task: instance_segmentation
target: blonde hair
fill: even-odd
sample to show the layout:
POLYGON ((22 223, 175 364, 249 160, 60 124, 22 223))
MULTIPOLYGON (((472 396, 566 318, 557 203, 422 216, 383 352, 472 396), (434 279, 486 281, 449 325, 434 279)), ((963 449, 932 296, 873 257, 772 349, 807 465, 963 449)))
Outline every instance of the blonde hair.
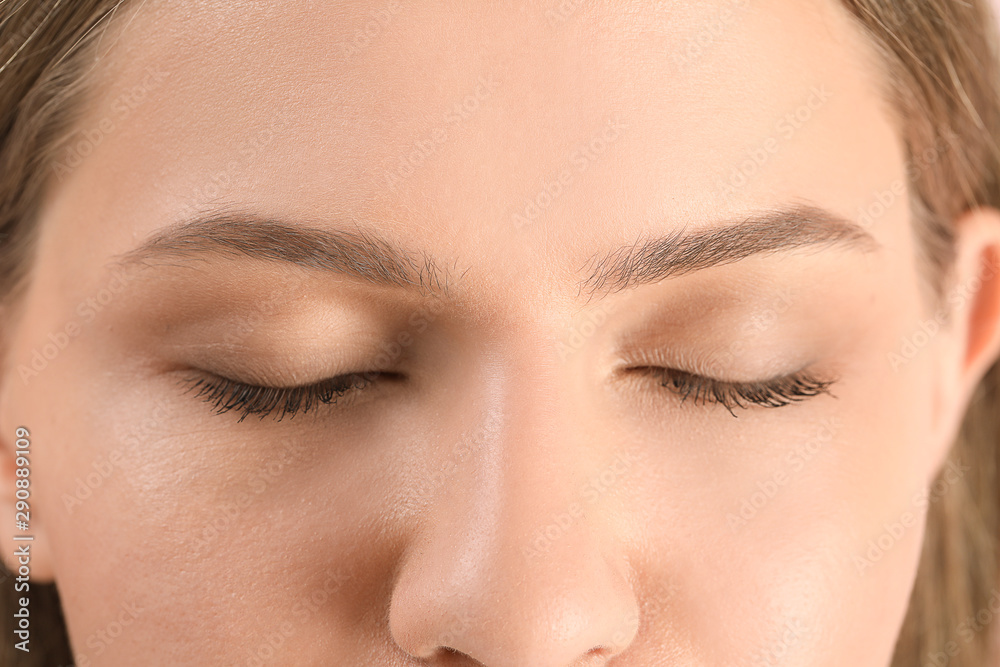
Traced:
MULTIPOLYGON (((886 94, 896 112, 909 166, 909 187, 914 223, 927 265, 925 270, 939 301, 949 285, 953 246, 952 221, 968 209, 980 206, 1000 207, 1000 59, 996 21, 985 1, 961 2, 945 0, 843 0, 886 62, 886 94), (934 155, 930 164, 922 155, 934 155)), ((940 475, 933 488, 945 490, 939 500, 930 504, 921 561, 906 620, 897 643, 893 667, 922 665, 979 666, 988 664, 995 627, 991 600, 998 591, 998 539, 1000 535, 1000 494, 997 472, 1000 455, 1000 364, 994 364, 978 387, 965 416, 960 435, 951 452, 949 461, 970 467, 959 484, 944 484, 940 475)))
MULTIPOLYGON (((929 286, 939 300, 948 287, 953 256, 952 222, 964 211, 977 206, 1000 207, 1000 59, 995 20, 985 0, 841 0, 882 58, 886 98, 892 105, 910 166, 908 180, 911 209, 929 286), (921 158, 933 149, 933 161, 921 158)), ((86 74, 97 38, 124 0, 0 0, 0 296, 6 309, 15 308, 31 267, 33 233, 38 205, 51 180, 55 157, 64 147, 77 114, 86 107, 86 74)), ((1000 495, 997 476, 1000 435, 1000 363, 990 369, 971 402, 951 459, 972 466, 958 484, 948 484, 941 499, 931 504, 920 567, 894 658, 894 667, 934 664, 977 667, 987 663, 992 628, 972 632, 967 620, 991 618, 990 599, 997 592, 1000 495)), ((36 665, 72 663, 55 588, 32 584, 32 624, 47 651, 15 652, 10 635, 0 641, 0 663, 36 665)), ((10 585, 4 585, 0 607, 12 613, 14 601, 10 585)))

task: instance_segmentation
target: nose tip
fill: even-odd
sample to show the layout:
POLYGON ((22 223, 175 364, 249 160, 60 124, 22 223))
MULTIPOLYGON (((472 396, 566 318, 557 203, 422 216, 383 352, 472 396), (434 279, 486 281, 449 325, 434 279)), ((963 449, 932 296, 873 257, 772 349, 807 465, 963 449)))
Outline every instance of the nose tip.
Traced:
POLYGON ((435 666, 532 667, 602 667, 627 648, 638 630, 638 605, 622 563, 612 562, 602 555, 584 528, 559 540, 559 546, 528 558, 520 548, 487 543, 456 545, 453 538, 449 549, 441 542, 425 544, 410 553, 394 588, 390 612, 390 627, 397 645, 410 655, 435 666))

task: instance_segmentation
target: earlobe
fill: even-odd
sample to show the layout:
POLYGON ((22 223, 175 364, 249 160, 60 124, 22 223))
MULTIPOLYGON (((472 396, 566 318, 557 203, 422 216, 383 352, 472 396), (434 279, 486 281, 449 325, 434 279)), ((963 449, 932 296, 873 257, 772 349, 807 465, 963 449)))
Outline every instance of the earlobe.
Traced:
POLYGON ((31 466, 33 459, 32 443, 30 431, 23 427, 17 427, 9 434, 0 434, 0 523, 0 536, 4 543, 0 551, 0 557, 15 581, 15 589, 27 579, 34 583, 50 583, 55 579, 46 531, 35 510, 34 493, 31 466))

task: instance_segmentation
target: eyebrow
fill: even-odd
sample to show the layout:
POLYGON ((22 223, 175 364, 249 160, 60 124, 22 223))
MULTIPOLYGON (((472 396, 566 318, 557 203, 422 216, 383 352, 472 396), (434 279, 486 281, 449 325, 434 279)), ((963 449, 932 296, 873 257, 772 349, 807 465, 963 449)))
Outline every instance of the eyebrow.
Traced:
POLYGON ((448 269, 426 255, 416 257, 385 237, 365 229, 328 229, 289 223, 245 212, 218 212, 196 217, 160 231, 136 248, 116 257, 116 263, 123 266, 138 264, 149 265, 171 259, 192 260, 208 255, 239 257, 293 265, 316 271, 348 276, 379 286, 403 288, 421 292, 448 293, 448 269))
MULTIPOLYGON (((206 214, 161 230, 136 248, 116 257, 118 265, 151 264, 172 259, 197 260, 207 255, 240 256, 258 260, 290 264, 313 270, 349 276, 380 286, 394 287, 448 296, 450 283, 448 267, 427 255, 410 252, 372 229, 329 229, 285 222, 247 212, 219 212, 206 214)), ((871 253, 881 246, 862 226, 812 205, 794 205, 692 231, 683 228, 666 236, 642 239, 602 254, 595 254, 581 269, 591 266, 588 276, 578 283, 579 293, 587 293, 591 298, 745 259, 753 255, 788 251, 810 246, 820 249, 835 246, 871 253)))
POLYGON ((836 247, 868 253, 877 251, 881 246, 870 233, 860 225, 819 207, 802 204, 767 211, 712 227, 691 231, 682 229, 664 237, 640 239, 630 245, 622 246, 603 255, 594 255, 582 268, 591 267, 589 275, 579 283, 580 293, 604 296, 633 287, 740 261, 754 255, 790 251, 810 246, 820 249, 836 247))

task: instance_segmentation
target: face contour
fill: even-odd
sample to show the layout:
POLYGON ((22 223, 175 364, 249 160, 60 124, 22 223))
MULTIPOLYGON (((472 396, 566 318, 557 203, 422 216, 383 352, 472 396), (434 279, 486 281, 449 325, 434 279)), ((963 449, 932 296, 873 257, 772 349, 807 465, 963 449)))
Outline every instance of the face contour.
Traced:
POLYGON ((570 667, 604 665, 887 665, 916 573, 925 510, 936 496, 921 492, 941 464, 959 409, 936 389, 955 342, 947 333, 917 337, 929 314, 902 185, 907 167, 880 88, 876 58, 836 3, 790 1, 490 6, 385 1, 371 4, 194 3, 180 11, 148 2, 103 38, 94 89, 75 142, 58 165, 42 216, 34 274, 9 345, 0 419, 4 435, 23 425, 31 431, 37 577, 55 577, 80 665, 183 664, 341 664, 570 667), (289 393, 243 386, 314 388, 289 393))

